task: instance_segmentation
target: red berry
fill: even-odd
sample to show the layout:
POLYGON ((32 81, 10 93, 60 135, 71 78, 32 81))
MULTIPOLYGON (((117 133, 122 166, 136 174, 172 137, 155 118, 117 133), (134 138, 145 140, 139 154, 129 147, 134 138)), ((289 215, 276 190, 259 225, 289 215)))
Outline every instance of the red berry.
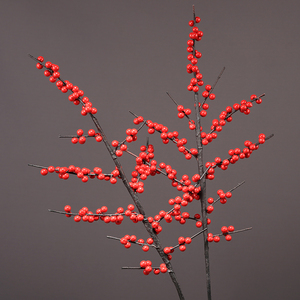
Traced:
POLYGON ((123 151, 121 150, 116 150, 115 154, 117 155, 115 156, 121 157, 123 155, 123 151))
POLYGON ((207 208, 207 212, 208 214, 212 213, 212 212, 214 209, 215 208, 211 205, 210 204, 207 208))
POLYGON ((95 130, 91 129, 88 131, 88 135, 91 136, 95 136, 95 130))
POLYGON ((184 251, 186 250, 186 246, 184 245, 180 245, 179 248, 179 250, 183 252, 184 251))
POLYGON ((148 238, 147 241, 147 243, 151 245, 152 243, 153 245, 153 239, 152 238, 148 238))
POLYGON ((49 78, 50 83, 51 82, 52 83, 56 82, 56 78, 52 76, 49 78))
POLYGON ((201 226, 202 228, 202 222, 201 221, 197 221, 196 223, 196 227, 200 228, 201 226))
POLYGON ((207 239, 208 242, 212 242, 214 240, 213 236, 208 236, 207 239))
POLYGON ((51 68, 52 64, 52 63, 48 61, 48 62, 45 63, 46 68, 49 68, 47 69, 51 68))
POLYGON ((232 237, 231 235, 226 235, 225 239, 228 241, 231 241, 232 237))
POLYGON ((220 237, 218 236, 216 236, 213 238, 214 242, 219 242, 220 241, 220 237))
POLYGON ((42 176, 43 175, 44 176, 48 174, 48 170, 44 168, 43 169, 42 168, 40 172, 42 176))
POLYGON ((224 225, 221 229, 222 233, 225 234, 228 232, 228 228, 225 226, 224 225))
POLYGON ((145 253, 146 252, 149 250, 149 246, 145 245, 142 247, 142 249, 145 253))
POLYGON ((81 221, 81 217, 79 215, 75 215, 77 216, 74 216, 74 221, 76 222, 80 222, 81 221))
POLYGON ((205 110, 202 110, 200 113, 201 116, 204 117, 208 114, 207 113, 205 110))
POLYGON ((88 180, 88 176, 83 176, 81 180, 83 181, 81 182, 87 182, 88 180))
POLYGON ((86 142, 86 138, 84 136, 80 136, 82 137, 79 137, 78 142, 79 140, 79 144, 84 144, 86 142))
POLYGON ((43 65, 39 63, 36 64, 37 69, 42 69, 43 67, 43 65))
POLYGON ((186 244, 190 244, 192 241, 193 240, 189 237, 187 237, 186 239, 185 237, 185 242, 186 244))
POLYGON ((112 144, 113 147, 117 147, 119 143, 117 140, 113 140, 111 144, 112 144))
POLYGON ((234 226, 230 225, 229 227, 228 225, 228 232, 233 232, 234 230, 234 226))
POLYGON ((216 96, 214 95, 216 94, 210 94, 209 97, 210 100, 214 100, 216 96))
POLYGON ((66 212, 70 213, 71 211, 71 206, 70 205, 66 205, 64 208, 65 212, 66 212))

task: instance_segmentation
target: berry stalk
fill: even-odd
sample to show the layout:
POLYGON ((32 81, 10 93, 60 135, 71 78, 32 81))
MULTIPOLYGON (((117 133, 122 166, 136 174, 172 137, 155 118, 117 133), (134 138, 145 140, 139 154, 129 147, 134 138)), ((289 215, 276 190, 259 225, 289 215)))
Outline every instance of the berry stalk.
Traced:
POLYGON ((126 188, 135 204, 136 208, 138 209, 139 213, 143 215, 144 217, 143 223, 148 233, 153 240, 157 251, 163 261, 168 269, 168 272, 175 287, 177 291, 180 300, 184 300, 185 299, 180 286, 177 279, 171 263, 167 256, 164 252, 159 239, 157 235, 154 231, 146 216, 144 209, 141 204, 137 195, 130 186, 127 178, 120 162, 109 142, 97 118, 93 114, 89 113, 90 116, 96 127, 98 131, 101 135, 104 143, 109 153, 120 173, 120 176, 125 187, 126 188))
MULTIPOLYGON (((207 228, 207 221, 206 198, 206 176, 202 176, 204 174, 203 151, 203 146, 201 136, 201 129, 200 131, 201 125, 200 104, 198 92, 196 91, 194 94, 194 103, 196 120, 195 125, 196 125, 195 132, 196 143, 198 152, 198 156, 196 157, 198 170, 198 174, 201 176, 200 184, 201 189, 199 193, 201 206, 202 224, 203 229, 207 228)), ((210 270, 209 251, 209 247, 207 237, 207 230, 203 231, 204 249, 205 266, 206 276, 207 299, 211 300, 211 289, 210 270)), ((196 23, 196 18, 194 4, 193 6, 193 19, 196 23)), ((195 46, 193 46, 193 52, 195 55, 195 46)), ((196 79, 196 75, 194 72, 194 76, 196 79)), ((223 71, 219 74, 221 75, 223 71)))

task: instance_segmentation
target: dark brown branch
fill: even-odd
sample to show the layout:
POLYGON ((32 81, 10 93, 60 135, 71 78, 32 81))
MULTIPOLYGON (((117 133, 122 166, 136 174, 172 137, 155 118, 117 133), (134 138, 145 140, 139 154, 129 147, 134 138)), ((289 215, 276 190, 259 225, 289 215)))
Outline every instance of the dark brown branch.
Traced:
MULTIPOLYGON (((196 157, 197 161, 198 169, 198 173, 201 177, 200 184, 201 190, 199 194, 200 196, 201 209, 202 221, 202 227, 203 229, 207 228, 207 221, 206 198, 206 176, 202 176, 204 175, 203 152, 203 148, 200 129, 201 128, 200 105, 199 97, 198 92, 194 92, 194 102, 196 121, 195 138, 198 152, 198 156, 196 157)), ((209 251, 209 247, 207 239, 207 231, 204 231, 203 235, 204 245, 205 268, 206 272, 206 280, 207 296, 208 300, 211 300, 211 287, 210 270, 209 251)), ((193 16, 195 22, 195 9, 193 5, 193 16)), ((195 55, 195 42, 193 48, 193 55, 195 55)), ((195 73, 194 75, 195 79, 196 77, 195 73)))
POLYGON ((156 249, 169 271, 169 274, 176 288, 178 295, 181 300, 184 300, 184 297, 182 291, 178 282, 174 271, 171 263, 167 256, 164 252, 160 241, 157 235, 154 231, 151 225, 147 219, 145 212, 141 204, 137 195, 130 186, 127 178, 121 164, 107 138, 97 118, 93 114, 89 113, 90 116, 96 127, 98 131, 101 135, 104 143, 119 172, 124 185, 131 197, 134 202, 137 209, 138 209, 139 213, 143 215, 144 217, 143 223, 147 231, 153 240, 156 247, 156 249))

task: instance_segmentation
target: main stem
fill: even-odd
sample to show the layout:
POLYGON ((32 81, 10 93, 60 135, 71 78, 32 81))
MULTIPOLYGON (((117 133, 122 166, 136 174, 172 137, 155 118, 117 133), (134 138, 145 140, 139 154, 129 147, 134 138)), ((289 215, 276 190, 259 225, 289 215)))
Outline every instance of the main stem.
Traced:
MULTIPOLYGON (((201 178, 204 172, 203 155, 203 148, 200 129, 201 125, 201 121, 200 112, 198 93, 194 93, 194 99, 196 118, 196 128, 195 130, 196 142, 198 153, 197 160, 198 168, 198 172, 201 178)), ((207 238, 207 230, 203 231, 204 245, 204 252, 205 262, 206 276, 207 298, 209 300, 211 300, 211 291, 210 272, 209 249, 207 238)), ((206 198, 206 176, 203 176, 200 182, 201 189, 200 194, 201 212, 203 228, 207 228, 207 221, 206 198)))
POLYGON ((144 217, 143 223, 147 231, 153 240, 157 251, 160 256, 168 269, 168 272, 170 276, 172 281, 175 286, 180 300, 185 300, 183 294, 170 261, 167 256, 164 252, 158 236, 154 231, 146 216, 145 212, 142 206, 136 193, 131 188, 124 172, 121 164, 109 142, 101 126, 97 119, 94 115, 90 114, 90 116, 96 127, 98 131, 101 135, 104 143, 114 162, 120 173, 120 176, 122 180, 124 185, 129 193, 134 202, 137 209, 138 209, 139 213, 143 215, 144 217))

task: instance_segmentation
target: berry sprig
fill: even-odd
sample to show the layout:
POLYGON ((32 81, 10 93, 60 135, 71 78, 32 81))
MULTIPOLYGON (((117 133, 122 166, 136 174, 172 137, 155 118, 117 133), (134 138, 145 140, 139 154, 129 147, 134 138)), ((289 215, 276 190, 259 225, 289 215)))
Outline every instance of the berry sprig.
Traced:
POLYGON ((146 123, 146 121, 144 121, 143 117, 139 116, 134 119, 134 122, 136 125, 142 124, 138 129, 133 128, 133 129, 128 128, 126 131, 126 138, 122 141, 120 142, 116 140, 113 140, 111 143, 112 147, 114 147, 115 154, 117 157, 121 157, 123 154, 123 152, 127 152, 128 146, 127 148, 126 142, 129 143, 133 142, 137 140, 137 134, 142 128, 146 123))
POLYGON ((259 96, 253 95, 250 97, 250 101, 242 100, 240 104, 236 103, 231 107, 232 106, 227 106, 225 110, 221 112, 220 116, 219 114, 219 119, 213 119, 212 121, 212 125, 210 129, 211 129, 209 133, 201 132, 202 144, 206 145, 213 141, 213 140, 217 138, 217 132, 221 132, 223 128, 226 124, 226 122, 230 123, 232 120, 232 115, 237 112, 239 111, 247 115, 250 113, 250 108, 254 105, 251 103, 255 102, 258 104, 262 103, 262 99, 261 98, 266 95, 264 94, 263 94, 259 96))
POLYGON ((217 243, 220 241, 220 236, 224 236, 226 241, 231 241, 232 239, 232 234, 247 231, 252 229, 252 227, 242 229, 238 230, 235 230, 234 226, 230 225, 231 226, 222 226, 220 234, 216 234, 208 233, 207 240, 209 242, 213 242, 213 241, 217 243))
MULTIPOLYGON (((156 132, 160 133, 160 138, 161 136, 163 144, 168 144, 170 140, 177 145, 179 152, 182 152, 187 160, 191 159, 193 155, 194 156, 197 157, 198 153, 197 149, 193 148, 189 149, 184 146, 187 142, 186 138, 178 139, 179 133, 176 131, 172 131, 174 132, 169 131, 167 127, 162 124, 157 123, 150 120, 146 120, 148 121, 144 121, 143 125, 146 124, 149 128, 148 127, 148 132, 149 134, 153 134, 156 132)), ((138 118, 137 115, 130 111, 130 113, 131 113, 138 118)))
POLYGON ((152 247, 156 248, 157 247, 153 244, 153 240, 152 238, 148 238, 146 244, 144 240, 145 239, 136 239, 138 238, 134 235, 130 235, 126 234, 124 237, 120 238, 115 237, 111 236, 107 236, 107 238, 112 239, 119 240, 122 245, 127 249, 131 247, 131 244, 135 244, 141 246, 142 246, 142 250, 145 252, 148 252, 151 246, 152 247))
MULTIPOLYGON (((116 213, 107 213, 108 209, 107 206, 103 206, 100 208, 96 209, 95 214, 86 207, 82 207, 77 213, 71 213, 71 206, 67 204, 64 208, 64 211, 61 211, 49 209, 49 211, 55 213, 64 214, 68 217, 74 216, 74 222, 78 222, 82 221, 92 223, 95 221, 101 220, 105 223, 115 223, 116 225, 120 225, 124 219, 124 216, 128 217, 133 223, 136 223, 145 221, 145 217, 139 213, 134 211, 134 204, 129 204, 126 211, 124 208, 120 207, 117 209, 116 213)), ((149 238, 146 243, 150 244, 153 243, 153 239, 149 238)), ((158 233, 162 230, 161 227, 154 230, 158 233)), ((142 243, 141 241, 138 243, 142 243)))
POLYGON ((267 138, 265 134, 260 134, 258 137, 258 141, 257 143, 253 143, 247 139, 244 143, 245 147, 242 151, 240 148, 231 149, 227 152, 230 156, 226 159, 222 160, 220 157, 216 157, 214 162, 207 162, 205 165, 206 169, 207 168, 205 172, 206 174, 206 178, 210 180, 214 180, 214 170, 217 166, 223 170, 226 170, 230 164, 234 164, 240 159, 249 158, 250 156, 253 152, 254 151, 258 149, 260 144, 264 144, 266 140, 270 139, 274 135, 272 134, 268 136, 267 138))
POLYGON ((182 119, 182 118, 186 117, 189 121, 189 129, 191 130, 195 130, 196 126, 195 125, 195 121, 190 118, 189 116, 191 113, 191 109, 187 108, 183 108, 185 107, 183 105, 179 105, 171 96, 168 92, 166 92, 167 94, 170 98, 175 104, 177 107, 178 115, 177 113, 178 118, 182 119))
POLYGON ((113 185, 117 182, 117 178, 119 178, 120 173, 118 169, 113 170, 112 172, 107 174, 102 172, 102 169, 98 167, 95 167, 92 172, 89 168, 82 168, 73 166, 75 165, 71 165, 68 167, 60 167, 48 166, 48 167, 37 165, 32 164, 28 164, 28 166, 36 167, 41 169, 41 175, 45 176, 49 173, 57 173, 59 178, 65 180, 69 179, 69 175, 75 175, 83 181, 81 182, 86 182, 90 179, 92 179, 96 178, 100 180, 110 181, 113 185))
POLYGON ((103 139, 100 133, 96 133, 94 129, 91 129, 89 130, 87 135, 82 134, 85 132, 81 129, 78 129, 76 135, 59 135, 59 138, 70 138, 72 143, 76 145, 79 141, 79 144, 85 144, 86 140, 86 138, 94 137, 97 142, 101 142, 103 139))
POLYGON ((61 79, 59 70, 59 66, 48 61, 43 65, 44 57, 40 56, 36 58, 31 55, 28 56, 39 63, 35 66, 39 69, 47 68, 46 69, 43 74, 50 79, 48 80, 52 83, 56 83, 57 88, 63 93, 67 93, 68 91, 72 92, 68 99, 76 105, 82 104, 81 115, 86 116, 88 113, 93 115, 97 113, 97 108, 93 107, 91 102, 90 102, 88 97, 83 97, 84 92, 67 80, 61 79))
POLYGON ((179 248, 180 251, 183 252, 186 250, 186 244, 191 244, 192 240, 207 230, 207 228, 206 228, 202 230, 193 235, 194 236, 183 238, 185 237, 180 236, 178 239, 178 244, 174 246, 164 248, 164 252, 167 254, 173 253, 176 248, 179 248))
POLYGON ((189 26, 192 27, 192 31, 189 35, 189 39, 190 38, 187 42, 188 47, 187 48, 188 55, 187 58, 190 61, 187 66, 187 72, 190 74, 194 73, 194 78, 190 79, 190 83, 187 87, 188 90, 197 93, 199 90, 199 86, 203 86, 203 79, 202 81, 203 76, 200 72, 198 67, 196 66, 198 62, 198 59, 202 57, 201 53, 195 49, 195 43, 196 41, 200 41, 203 35, 203 32, 199 30, 200 29, 196 26, 195 25, 194 27, 195 23, 200 23, 201 19, 199 17, 195 17, 194 20, 189 21, 189 26))
POLYGON ((214 210, 214 204, 220 201, 221 204, 226 204, 228 199, 232 197, 232 192, 246 182, 244 181, 243 181, 225 193, 222 189, 220 189, 217 191, 218 197, 215 201, 214 198, 210 197, 207 199, 208 205, 206 209, 208 214, 211 214, 214 210))
POLYGON ((150 260, 144 261, 146 260, 142 260, 140 263, 140 267, 122 267, 122 269, 143 269, 143 271, 144 275, 148 275, 153 271, 154 274, 157 275, 161 273, 172 272, 172 271, 167 268, 166 264, 162 263, 160 266, 161 267, 152 267, 152 263, 150 260))

